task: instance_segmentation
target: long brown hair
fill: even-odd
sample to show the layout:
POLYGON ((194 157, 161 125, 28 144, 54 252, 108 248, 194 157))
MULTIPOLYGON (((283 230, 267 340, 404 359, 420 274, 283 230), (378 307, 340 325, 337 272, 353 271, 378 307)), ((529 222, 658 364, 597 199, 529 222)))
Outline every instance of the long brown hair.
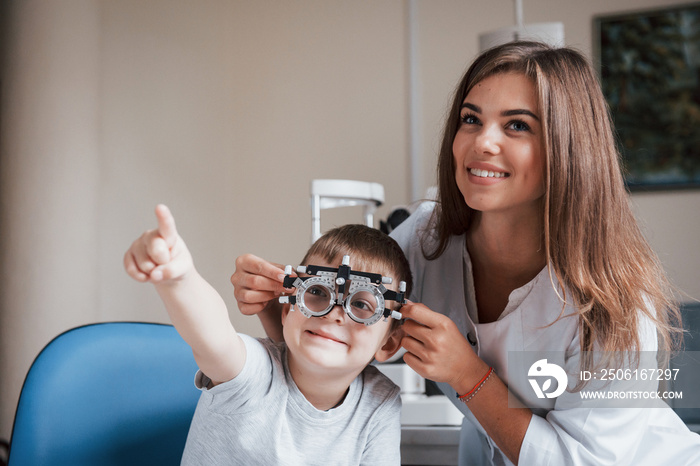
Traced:
POLYGON ((423 252, 426 258, 435 259, 444 252, 451 237, 468 231, 473 211, 466 204, 456 184, 452 145, 460 123, 460 108, 465 97, 478 82, 496 74, 512 72, 521 73, 530 78, 536 87, 543 130, 543 147, 546 159, 546 189, 543 213, 545 252, 550 272, 563 291, 562 300, 571 302, 578 311, 581 334, 581 350, 634 351, 640 348, 640 311, 656 324, 659 335, 659 350, 667 350, 674 347, 680 333, 680 315, 673 291, 661 264, 642 234, 630 207, 628 194, 623 180, 611 117, 594 70, 581 53, 568 48, 554 48, 535 42, 512 42, 486 51, 475 60, 458 85, 445 127, 438 162, 438 203, 433 213, 430 235, 423 238, 423 252))

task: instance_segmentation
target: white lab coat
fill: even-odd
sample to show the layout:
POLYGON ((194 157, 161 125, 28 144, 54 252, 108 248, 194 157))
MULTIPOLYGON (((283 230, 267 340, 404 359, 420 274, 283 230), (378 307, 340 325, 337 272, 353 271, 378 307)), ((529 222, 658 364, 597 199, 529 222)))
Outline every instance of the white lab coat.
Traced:
MULTIPOLYGON (((579 370, 580 347, 577 318, 570 307, 566 307, 562 318, 562 306, 546 267, 531 282, 511 293, 507 307, 495 323, 477 324, 470 260, 464 236, 454 236, 444 253, 435 261, 427 261, 422 254, 420 238, 427 225, 431 210, 430 203, 422 207, 392 233, 407 255, 414 277, 414 286, 411 299, 450 317, 473 346, 478 355, 491 366, 517 396, 532 398, 532 389, 526 377, 514 377, 508 381, 508 358, 519 353, 542 352, 560 356, 559 362, 570 375, 579 370)), ((543 466, 548 465, 679 465, 700 464, 700 436, 691 432, 670 408, 588 408, 583 405, 579 393, 567 392, 559 397, 535 401, 534 414, 526 433, 520 453, 519 464, 543 466)), ((491 440, 464 403, 460 402, 447 384, 438 384, 443 392, 465 414, 460 441, 460 465, 489 465, 512 464, 491 440)), ((655 352, 657 348, 656 329, 646 319, 641 336, 644 352, 655 352)))

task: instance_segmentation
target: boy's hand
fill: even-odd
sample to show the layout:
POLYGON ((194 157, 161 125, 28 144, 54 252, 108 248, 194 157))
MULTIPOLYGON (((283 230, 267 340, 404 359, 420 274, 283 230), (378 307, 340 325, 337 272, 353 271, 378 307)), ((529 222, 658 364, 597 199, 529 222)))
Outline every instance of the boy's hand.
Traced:
POLYGON ((161 204, 156 207, 155 212, 158 225, 158 229, 145 231, 131 246, 124 256, 124 267, 129 276, 140 282, 163 283, 183 279, 194 267, 192 258, 184 242, 177 232, 174 219, 168 208, 161 204))

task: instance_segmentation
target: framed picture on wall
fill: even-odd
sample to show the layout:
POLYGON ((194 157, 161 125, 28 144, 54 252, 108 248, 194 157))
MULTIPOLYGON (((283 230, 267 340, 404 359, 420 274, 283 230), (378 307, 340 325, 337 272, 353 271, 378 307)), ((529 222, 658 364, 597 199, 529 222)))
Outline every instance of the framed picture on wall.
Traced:
POLYGON ((596 16, 594 20, 594 45, 603 91, 610 106, 626 171, 626 182, 631 190, 650 190, 696 188, 700 187, 700 2, 682 6, 612 15, 596 16))

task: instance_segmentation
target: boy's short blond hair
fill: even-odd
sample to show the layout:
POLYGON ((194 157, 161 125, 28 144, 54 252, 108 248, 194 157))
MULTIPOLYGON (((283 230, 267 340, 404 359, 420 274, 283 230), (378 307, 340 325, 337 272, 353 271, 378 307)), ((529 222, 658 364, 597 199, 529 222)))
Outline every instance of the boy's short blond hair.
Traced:
POLYGON ((345 255, 349 255, 353 263, 353 269, 385 275, 392 278, 395 285, 404 280, 406 284, 406 297, 410 296, 412 288, 412 276, 409 264, 403 251, 395 240, 386 234, 376 229, 360 224, 348 224, 329 230, 311 246, 302 260, 301 265, 311 265, 307 262, 313 256, 319 257, 330 263, 337 260, 345 255))

